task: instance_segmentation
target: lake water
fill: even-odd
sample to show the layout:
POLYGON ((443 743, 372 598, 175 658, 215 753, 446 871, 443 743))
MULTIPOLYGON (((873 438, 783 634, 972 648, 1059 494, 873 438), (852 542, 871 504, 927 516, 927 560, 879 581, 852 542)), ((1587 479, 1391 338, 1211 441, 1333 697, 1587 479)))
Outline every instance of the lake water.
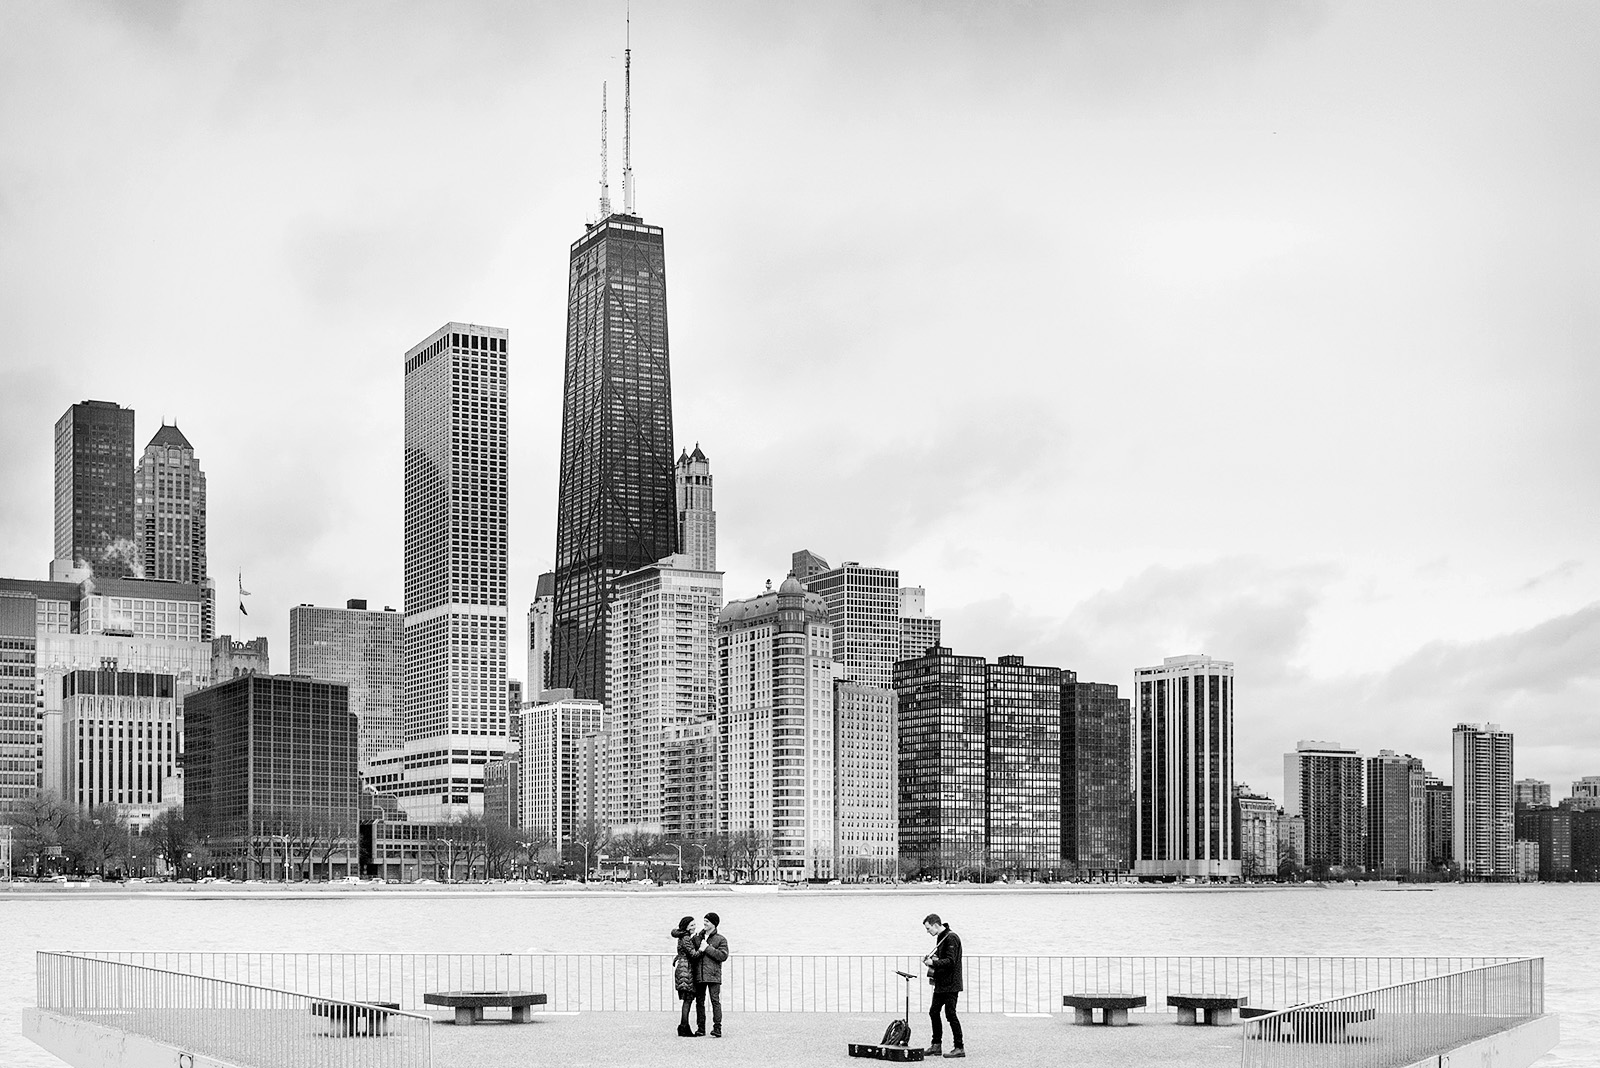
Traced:
POLYGON ((0 1065, 17 1068, 59 1068, 60 1063, 21 1037, 17 1012, 34 1004, 34 952, 40 949, 439 952, 671 952, 667 931, 680 915, 718 911, 734 953, 921 954, 928 948, 921 916, 938 911, 960 934, 972 954, 1545 956, 1546 1010, 1561 1013, 1562 1043, 1542 1068, 1600 1065, 1600 1005, 1592 967, 1600 955, 1600 884, 1440 887, 1430 892, 1389 892, 1372 886, 1230 890, 1147 888, 1077 890, 928 889, 856 891, 696 888, 696 892, 453 890, 356 889, 274 894, 258 888, 153 888, 125 891, 58 888, 0 893, 0 1065))

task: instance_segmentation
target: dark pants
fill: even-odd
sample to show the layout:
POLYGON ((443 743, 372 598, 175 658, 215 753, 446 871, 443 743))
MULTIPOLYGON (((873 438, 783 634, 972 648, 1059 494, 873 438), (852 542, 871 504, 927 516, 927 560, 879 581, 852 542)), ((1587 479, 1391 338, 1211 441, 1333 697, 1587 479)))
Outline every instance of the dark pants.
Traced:
POLYGON ((720 1000, 720 992, 721 982, 715 983, 696 983, 696 1030, 704 1034, 706 1027, 705 1002, 708 992, 712 1008, 713 1031, 720 1032, 722 1027, 722 1008, 720 1000))
POLYGON ((942 1045, 943 1028, 940 1013, 942 1007, 950 1025, 954 1048, 963 1048, 963 1036, 961 1024, 957 1015, 957 1002, 960 991, 937 991, 933 994, 930 1010, 932 1045, 942 1045))

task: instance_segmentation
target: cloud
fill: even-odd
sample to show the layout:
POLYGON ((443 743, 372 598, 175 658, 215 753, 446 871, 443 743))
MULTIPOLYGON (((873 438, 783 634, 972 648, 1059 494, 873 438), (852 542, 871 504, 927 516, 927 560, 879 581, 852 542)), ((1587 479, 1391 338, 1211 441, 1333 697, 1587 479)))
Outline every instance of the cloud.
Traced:
POLYGON ((1561 564, 1543 573, 1534 576, 1525 581, 1519 588, 1523 591, 1530 591, 1549 584, 1561 582, 1574 576, 1583 566, 1582 561, 1574 559, 1565 561, 1561 564))
POLYGON ((1203 652, 1235 663, 1238 681, 1236 777, 1276 796, 1281 789, 1281 756, 1301 738, 1325 738, 1357 747, 1369 756, 1385 748, 1415 753, 1436 775, 1450 779, 1451 730, 1459 722, 1495 721, 1518 736, 1517 774, 1562 784, 1600 769, 1600 602, 1506 633, 1471 641, 1433 642, 1398 652, 1391 666, 1376 671, 1314 672, 1301 663, 1323 599, 1345 569, 1329 562, 1278 567, 1253 558, 1229 558, 1189 566, 1148 568, 1118 586, 1097 592, 1063 614, 1036 612, 1003 595, 970 603, 946 614, 943 640, 958 652, 989 657, 1018 652, 1030 662, 1072 668, 1083 679, 1116 683, 1128 697, 1134 669, 1172 655, 1203 652))

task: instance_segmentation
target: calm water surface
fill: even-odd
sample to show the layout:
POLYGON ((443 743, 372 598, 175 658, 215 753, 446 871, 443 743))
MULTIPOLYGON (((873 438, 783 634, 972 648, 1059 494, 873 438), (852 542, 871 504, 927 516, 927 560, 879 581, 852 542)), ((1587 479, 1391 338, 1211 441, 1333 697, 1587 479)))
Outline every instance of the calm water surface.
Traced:
POLYGON ((967 951, 975 954, 1239 955, 1541 955, 1546 957, 1546 1006, 1561 1015, 1562 1045, 1541 1067, 1600 1065, 1600 999, 1593 984, 1594 962, 1600 958, 1600 885, 1589 885, 1443 886, 1431 892, 1388 892, 1370 887, 1249 890, 1143 889, 1058 892, 1015 890, 833 892, 810 890, 752 892, 702 887, 702 892, 484 892, 356 890, 270 896, 240 888, 224 893, 191 888, 120 893, 62 888, 42 893, 0 892, 0 1066, 59 1068, 59 1062, 20 1037, 18 1011, 34 1004, 34 952, 39 949, 549 952, 671 952, 667 931, 680 915, 716 910, 735 953, 923 953, 928 942, 919 920, 936 910, 962 935, 967 951))

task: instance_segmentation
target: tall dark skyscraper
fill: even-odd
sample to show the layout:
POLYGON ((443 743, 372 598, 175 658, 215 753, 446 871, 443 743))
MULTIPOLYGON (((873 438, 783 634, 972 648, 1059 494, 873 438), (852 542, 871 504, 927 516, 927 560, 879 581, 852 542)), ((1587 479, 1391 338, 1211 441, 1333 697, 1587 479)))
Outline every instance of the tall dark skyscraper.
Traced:
POLYGON ((138 572, 135 536, 134 411, 112 402, 88 400, 71 406, 57 422, 55 430, 55 559, 87 561, 99 578, 142 577, 138 572))
POLYGON ((623 211, 613 213, 602 176, 601 217, 571 246, 550 675, 548 686, 571 689, 577 699, 606 700, 606 616, 613 579, 670 556, 677 548, 677 514, 663 232, 633 213, 631 166, 625 146, 623 211))

